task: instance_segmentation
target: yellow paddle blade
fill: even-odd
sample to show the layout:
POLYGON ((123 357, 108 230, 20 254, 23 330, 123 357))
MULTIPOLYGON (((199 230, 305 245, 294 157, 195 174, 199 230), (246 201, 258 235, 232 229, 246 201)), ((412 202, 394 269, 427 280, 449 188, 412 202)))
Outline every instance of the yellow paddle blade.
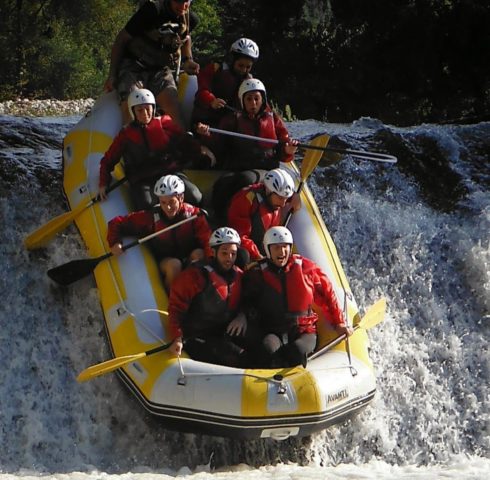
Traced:
POLYGON ((370 307, 368 309, 364 316, 358 324, 359 328, 369 329, 375 326, 383 321, 386 313, 386 298, 382 298, 370 307))
POLYGON ((63 230, 72 223, 75 218, 84 210, 92 204, 92 201, 87 204, 83 203, 79 205, 73 210, 62 214, 52 219, 42 226, 28 235, 24 240, 24 245, 26 249, 31 250, 42 247, 52 239, 55 235, 63 230))
MULTIPOLYGON (((300 174, 302 183, 306 181, 306 180, 317 166, 324 152, 325 151, 312 149, 307 149, 302 161, 300 174)), ((310 142, 310 146, 325 148, 330 140, 330 135, 324 134, 313 138, 310 142)))
POLYGON ((147 355, 146 351, 138 354, 124 356, 115 358, 89 367, 81 372, 77 377, 77 381, 81 383, 89 380, 96 377, 113 371, 123 366, 133 362, 137 360, 146 356, 147 355))

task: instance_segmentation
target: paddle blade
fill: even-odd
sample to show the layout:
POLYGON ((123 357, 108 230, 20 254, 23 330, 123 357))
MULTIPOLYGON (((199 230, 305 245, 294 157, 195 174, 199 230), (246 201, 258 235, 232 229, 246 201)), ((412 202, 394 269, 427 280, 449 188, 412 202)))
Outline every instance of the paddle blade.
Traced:
MULTIPOLYGON (((306 180, 317 166, 323 154, 323 150, 309 149, 306 152, 302 161, 300 174, 302 183, 306 180)), ((325 148, 328 143, 330 138, 328 134, 323 134, 312 139, 309 145, 315 147, 325 148)))
POLYGON ((28 235, 24 240, 24 245, 26 249, 31 250, 43 247, 57 234, 69 226, 80 213, 87 208, 88 204, 83 204, 73 210, 62 214, 52 219, 28 235))
POLYGON ((382 298, 370 307, 368 309, 364 316, 358 324, 359 328, 369 329, 375 326, 383 321, 386 313, 386 298, 382 298))
POLYGON ((88 259, 74 260, 67 263, 51 269, 47 272, 48 276, 57 283, 61 285, 69 285, 92 273, 99 262, 106 257, 105 254, 104 256, 92 259, 88 259))
POLYGON ((346 142, 335 136, 332 136, 330 140, 327 151, 325 150, 320 161, 321 166, 324 167, 333 165, 339 162, 343 159, 344 153, 341 151, 344 149, 349 148, 349 144, 346 142))
POLYGON ((113 371, 146 356, 146 351, 138 354, 124 356, 115 358, 99 364, 91 366, 84 370, 77 376, 76 380, 80 383, 87 381, 98 376, 100 376, 113 371))

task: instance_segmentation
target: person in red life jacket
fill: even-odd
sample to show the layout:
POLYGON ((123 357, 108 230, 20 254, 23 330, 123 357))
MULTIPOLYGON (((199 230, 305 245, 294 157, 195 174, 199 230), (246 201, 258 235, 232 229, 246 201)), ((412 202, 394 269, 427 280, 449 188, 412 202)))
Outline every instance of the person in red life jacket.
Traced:
POLYGON ((220 227, 212 233, 209 244, 214 252, 209 262, 195 264, 183 271, 172 285, 168 307, 170 328, 173 342, 169 350, 175 355, 180 355, 183 347, 192 359, 210 363, 223 364, 236 367, 245 367, 247 363, 247 351, 242 347, 247 331, 247 320, 241 309, 242 278, 243 272, 235 264, 237 249, 240 244, 240 237, 236 231, 228 227, 220 227))
MULTIPOLYGON (((259 79, 252 78, 243 81, 238 89, 239 111, 229 112, 220 120, 219 128, 231 132, 261 137, 264 141, 259 141, 241 138, 236 136, 213 133, 219 141, 220 151, 215 152, 218 162, 218 167, 225 170, 240 171, 251 169, 263 169, 267 170, 277 168, 280 162, 291 162, 297 149, 297 141, 290 139, 288 131, 282 118, 273 111, 268 104, 265 86, 259 79), (267 142, 267 139, 278 140, 279 144, 267 142)), ((199 123, 196 130, 198 134, 206 136, 210 134, 208 124, 199 123)))
MULTIPOLYGON (((246 79, 240 86, 238 94, 241 107, 240 112, 231 112, 222 118, 219 127, 223 130, 264 138, 264 141, 258 141, 220 134, 213 134, 219 142, 220 148, 214 152, 217 158, 217 163, 219 168, 233 171, 219 178, 213 189, 213 206, 218 213, 227 203, 234 193, 245 186, 258 182, 264 171, 279 167, 280 162, 289 162, 293 160, 298 141, 290 139, 289 134, 283 120, 268 106, 265 86, 259 79, 246 79), (267 139, 278 140, 279 144, 271 144, 267 139)), ((209 135, 209 125, 199 123, 196 130, 201 135, 209 135)))
POLYGON ((281 225, 290 209, 297 212, 301 207, 300 196, 294 192, 294 180, 286 170, 278 168, 270 171, 266 174, 263 181, 243 188, 232 197, 227 214, 227 223, 239 233, 241 240, 238 265, 243 266, 250 262, 262 259, 265 255, 262 242, 265 233, 269 228, 281 225))
POLYGON ((193 115, 193 123, 202 122, 217 127, 221 119, 227 112, 226 106, 232 109, 238 109, 238 90, 243 80, 252 78, 251 71, 254 64, 259 59, 259 48, 255 42, 247 38, 240 38, 231 45, 227 61, 221 63, 213 62, 202 68, 197 76, 198 84, 198 89, 195 96, 193 115))
POLYGON ((335 327, 339 334, 352 335, 353 329, 346 325, 342 311, 338 303, 332 284, 320 268, 313 261, 292 252, 293 240, 292 233, 285 227, 277 226, 266 231, 263 242, 267 260, 259 263, 245 273, 244 280, 244 302, 246 309, 251 308, 255 310, 264 335, 262 343, 266 353, 266 363, 272 367, 288 367, 306 363, 307 355, 315 349, 317 338, 317 315, 313 310, 313 302, 323 309, 325 316, 335 327))
MULTIPOLYGON (((159 202, 152 193, 154 184, 165 173, 176 173, 188 159, 200 159, 200 146, 198 142, 188 135, 167 115, 155 116, 155 100, 153 95, 148 89, 139 89, 131 92, 128 101, 132 122, 120 131, 101 160, 99 179, 99 195, 104 200, 107 195, 106 191, 112 179, 111 173, 118 162, 124 157, 124 171, 130 183, 131 196, 136 210, 150 208, 159 202)), ((186 201, 198 206, 203 196, 198 188, 182 173, 178 173, 186 185, 186 201)))
POLYGON ((105 91, 117 89, 121 102, 124 124, 129 121, 126 101, 130 92, 136 88, 148 87, 154 94, 161 109, 173 118, 176 123, 185 129, 183 117, 179 104, 174 71, 177 76, 180 65, 188 75, 196 75, 199 71, 199 64, 192 59, 191 31, 198 25, 198 17, 190 11, 191 0, 148 0, 137 10, 117 36, 112 47, 109 74, 104 86, 105 91))
POLYGON ((122 243, 122 237, 128 235, 143 237, 163 229, 198 214, 195 219, 159 235, 150 241, 150 247, 159 263, 159 267, 162 273, 165 286, 169 292, 173 281, 182 270, 184 265, 201 260, 206 256, 210 256, 212 252, 208 245, 211 230, 204 214, 203 210, 184 202, 184 182, 178 177, 174 175, 166 175, 159 179, 155 185, 154 193, 159 198, 159 205, 152 210, 143 210, 131 213, 125 216, 117 216, 108 223, 107 241, 113 254, 119 255, 123 254, 122 243))

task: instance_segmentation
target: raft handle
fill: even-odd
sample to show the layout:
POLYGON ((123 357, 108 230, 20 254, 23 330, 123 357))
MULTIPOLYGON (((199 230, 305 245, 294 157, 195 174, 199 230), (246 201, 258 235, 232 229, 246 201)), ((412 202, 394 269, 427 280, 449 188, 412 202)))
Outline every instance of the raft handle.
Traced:
POLYGON ((187 384, 187 380, 185 376, 182 376, 178 378, 177 384, 180 386, 186 386, 187 384))
POLYGON ((282 395, 286 394, 287 390, 286 386, 281 382, 278 386, 277 394, 282 395))

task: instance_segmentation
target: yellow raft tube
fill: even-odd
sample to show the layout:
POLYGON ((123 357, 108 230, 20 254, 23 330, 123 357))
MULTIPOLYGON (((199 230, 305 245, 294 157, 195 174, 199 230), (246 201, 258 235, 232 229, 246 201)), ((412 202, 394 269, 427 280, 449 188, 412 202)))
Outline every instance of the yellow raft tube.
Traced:
MULTIPOLYGON (((246 370, 199 362, 184 356, 178 359, 163 351, 140 359, 121 368, 117 371, 123 381, 148 411, 161 418, 169 428, 185 431, 240 438, 265 438, 284 439, 290 436, 304 436, 338 423, 362 409, 373 399, 376 386, 372 363, 368 354, 368 339, 365 329, 358 328, 350 340, 350 357, 344 341, 308 362, 307 367, 267 370, 246 370)), ((111 351, 117 357, 145 352, 170 341, 166 314, 168 298, 160 278, 157 266, 148 248, 144 244, 129 250, 123 255, 100 262, 94 271, 111 351)), ((97 194, 100 160, 121 127, 121 115, 115 93, 102 95, 89 113, 65 136, 63 150, 65 195, 72 210, 97 194)), ((351 325, 360 321, 359 313, 333 243, 310 191, 307 187, 302 190, 303 208, 295 214, 288 225, 293 234, 298 253, 314 260, 326 272, 333 284, 340 303, 344 307, 351 325)), ((110 193, 106 201, 93 204, 75 219, 91 258, 110 252, 106 240, 107 222, 115 216, 127 214, 131 209, 127 186, 123 186, 110 193)), ((189 178, 199 185, 205 196, 217 173, 210 171, 188 171, 189 178)), ((184 108, 192 104, 195 86, 190 78, 184 75, 180 83, 180 93, 184 108)), ((321 317, 319 323, 319 348, 336 339, 336 334, 321 317)), ((299 181, 298 169, 293 165, 284 166, 299 181)), ((114 173, 117 180, 125 175, 119 165, 114 173)))

